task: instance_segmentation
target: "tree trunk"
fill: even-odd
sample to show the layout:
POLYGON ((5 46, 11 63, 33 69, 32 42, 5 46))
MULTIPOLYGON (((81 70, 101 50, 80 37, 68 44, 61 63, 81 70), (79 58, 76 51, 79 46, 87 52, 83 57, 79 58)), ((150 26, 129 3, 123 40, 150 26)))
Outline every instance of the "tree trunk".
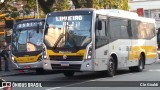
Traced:
POLYGON ((55 3, 55 0, 46 0, 48 1, 44 0, 38 0, 38 3, 41 7, 44 13, 46 14, 52 11, 51 9, 53 4, 55 3))
POLYGON ((87 0, 87 7, 89 8, 93 8, 93 0, 87 0))
POLYGON ((74 4, 75 8, 81 8, 81 6, 79 0, 72 0, 73 4, 74 4))

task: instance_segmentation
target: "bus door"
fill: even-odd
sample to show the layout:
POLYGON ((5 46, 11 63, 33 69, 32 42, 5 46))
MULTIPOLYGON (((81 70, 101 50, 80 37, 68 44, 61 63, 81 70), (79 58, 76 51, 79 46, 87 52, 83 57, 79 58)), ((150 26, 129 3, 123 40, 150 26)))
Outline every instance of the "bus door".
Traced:
POLYGON ((96 58, 95 61, 95 65, 94 69, 97 70, 106 70, 106 63, 108 56, 107 58, 108 54, 107 56, 108 52, 108 40, 107 31, 108 33, 107 26, 107 16, 99 15, 98 15, 96 20, 96 24, 95 37, 95 52, 96 50, 95 55, 96 55, 95 58, 96 58))

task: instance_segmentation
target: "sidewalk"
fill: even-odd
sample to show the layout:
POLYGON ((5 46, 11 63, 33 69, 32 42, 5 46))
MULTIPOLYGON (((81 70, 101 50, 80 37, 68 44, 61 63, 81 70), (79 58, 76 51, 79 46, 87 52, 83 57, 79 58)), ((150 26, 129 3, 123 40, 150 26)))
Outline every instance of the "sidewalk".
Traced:
POLYGON ((5 72, 4 69, 4 61, 2 61, 1 64, 2 64, 1 67, 2 70, 0 72, 0 77, 2 77, 8 75, 12 75, 18 73, 15 69, 14 71, 14 68, 11 62, 9 62, 9 70, 11 71, 5 72))

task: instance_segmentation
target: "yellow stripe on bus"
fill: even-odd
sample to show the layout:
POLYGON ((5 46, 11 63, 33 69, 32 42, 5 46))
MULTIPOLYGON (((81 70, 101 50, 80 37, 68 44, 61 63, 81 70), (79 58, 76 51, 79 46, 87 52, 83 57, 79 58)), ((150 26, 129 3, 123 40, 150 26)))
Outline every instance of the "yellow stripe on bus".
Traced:
POLYGON ((36 62, 41 55, 42 54, 40 54, 36 56, 32 56, 20 57, 14 57, 17 62, 20 63, 29 63, 36 62))
POLYGON ((144 52, 146 60, 147 59, 152 58, 156 58, 156 46, 132 46, 131 49, 129 57, 129 60, 138 60, 140 56, 140 53, 143 52, 144 52))
POLYGON ((70 52, 64 52, 58 51, 60 52, 56 53, 51 50, 47 50, 48 55, 51 56, 49 55, 57 56, 61 56, 65 55, 70 56, 83 56, 83 59, 86 55, 86 49, 81 49, 83 50, 79 50, 79 51, 74 53, 70 52))

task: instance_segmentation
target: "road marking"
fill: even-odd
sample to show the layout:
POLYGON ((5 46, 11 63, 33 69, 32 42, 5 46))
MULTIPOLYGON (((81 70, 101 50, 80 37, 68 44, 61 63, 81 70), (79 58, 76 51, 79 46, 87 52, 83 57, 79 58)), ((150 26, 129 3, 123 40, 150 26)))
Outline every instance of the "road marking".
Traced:
POLYGON ((7 81, 1 78, 2 81, 6 82, 7 81))
POLYGON ((61 87, 54 87, 56 88, 45 89, 48 90, 52 90, 60 88, 63 88, 61 87))
POLYGON ((151 69, 149 70, 147 71, 153 71, 160 72, 160 69, 151 69))

